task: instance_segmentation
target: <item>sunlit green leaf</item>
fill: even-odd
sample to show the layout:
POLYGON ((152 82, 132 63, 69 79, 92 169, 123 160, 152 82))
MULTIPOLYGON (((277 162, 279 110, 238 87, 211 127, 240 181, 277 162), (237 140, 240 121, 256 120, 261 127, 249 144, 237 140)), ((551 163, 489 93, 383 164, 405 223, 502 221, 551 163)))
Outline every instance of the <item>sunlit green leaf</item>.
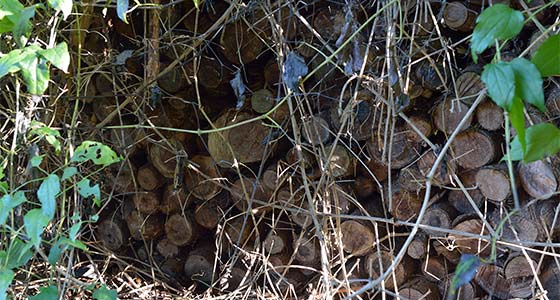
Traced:
POLYGON ((78 173, 78 169, 76 167, 70 166, 72 167, 68 167, 64 168, 62 177, 61 178, 62 181, 66 180, 70 178, 76 174, 78 173))
POLYGON ((0 300, 5 300, 7 295, 6 296, 7 290, 13 279, 15 275, 13 271, 8 269, 3 269, 5 270, 0 270, 0 300))
POLYGON ((510 112, 512 105, 515 92, 515 75, 514 70, 508 63, 502 62, 497 62, 499 63, 485 65, 481 77, 482 80, 485 84, 488 90, 488 93, 494 102, 505 110, 510 112))
POLYGON ((73 224, 69 230, 69 236, 70 240, 75 241, 81 227, 81 222, 80 222, 73 224))
POLYGON ((67 238, 63 238, 62 241, 65 244, 73 247, 78 249, 86 251, 87 250, 87 246, 84 243, 79 240, 72 240, 67 238))
POLYGON ((30 159, 30 163, 32 167, 38 167, 42 163, 44 155, 36 155, 30 159))
POLYGON ((115 290, 111 290, 107 289, 106 285, 103 285, 93 293, 93 298, 97 300, 116 300, 117 298, 117 293, 115 290))
POLYGON ((14 73, 20 70, 18 63, 21 60, 22 50, 18 49, 10 51, 8 54, 0 58, 0 78, 8 74, 9 73, 14 73))
POLYGON ((48 0, 49 5, 54 9, 57 11, 62 11, 64 17, 64 21, 71 14, 72 10, 72 0, 48 0))
POLYGON ((12 31, 14 35, 16 42, 21 47, 23 47, 27 41, 27 36, 31 29, 32 25, 30 19, 34 18, 36 6, 32 5, 33 6, 26 7, 22 10, 16 23, 12 31))
POLYGON ((27 87, 29 93, 36 95, 41 95, 45 92, 48 87, 49 79, 50 79, 48 67, 44 61, 36 58, 30 60, 24 61, 20 61, 19 64, 22 75, 27 87))
POLYGON ((44 139, 51 145, 54 147, 56 152, 59 153, 61 150, 61 144, 59 140, 60 134, 58 130, 53 129, 49 127, 43 123, 35 121, 32 121, 31 125, 31 129, 30 133, 44 139))
POLYGON ((198 10, 199 8, 199 0, 192 0, 193 2, 193 3, 198 10))
POLYGON ((92 186, 90 185, 91 183, 89 179, 85 178, 83 178, 83 179, 79 181, 77 185, 78 188, 78 192, 82 197, 87 198, 91 196, 93 196, 93 200, 96 205, 100 207, 100 189, 99 184, 96 184, 92 186))
POLYGON ((127 24, 128 24, 127 17, 126 15, 129 7, 129 0, 117 0, 117 15, 119 18, 120 19, 127 24))
POLYGON ((556 76, 560 75, 560 34, 557 34, 550 37, 542 43, 535 53, 531 60, 536 66, 539 69, 540 73, 543 77, 556 76))
MULTIPOLYGON (((513 68, 515 75, 516 94, 527 102, 533 105, 543 112, 547 110, 544 102, 543 83, 541 75, 535 65, 528 60, 523 58, 515 58, 510 62, 510 66, 513 68)), ((560 48, 558 50, 560 53, 560 48)))
POLYGON ((57 68, 65 72, 67 72, 70 61, 70 56, 68 50, 67 44, 64 42, 60 42, 56 47, 42 50, 38 53, 43 57, 53 64, 57 68))
POLYGON ((60 181, 59 177, 55 174, 50 174, 47 178, 43 180, 37 192, 37 196, 41 204, 42 210, 46 216, 52 219, 54 217, 56 209, 56 197, 60 191, 60 181))
POLYGON ((55 242, 51 247, 49 251, 48 258, 48 263, 55 267, 62 253, 68 249, 68 245, 62 240, 63 238, 56 240, 55 242))
POLYGON ((93 141, 84 141, 81 145, 77 147, 73 156, 71 160, 73 162, 79 162, 92 161, 94 164, 99 165, 106 166, 116 162, 120 161, 120 157, 109 147, 101 143, 93 141))
POLYGON ((32 245, 36 247, 36 248, 40 246, 41 242, 41 236, 45 228, 49 224, 50 218, 44 214, 41 209, 33 209, 28 211, 24 217, 24 227, 29 238, 30 238, 32 245))
POLYGON ((555 154, 560 150, 560 129, 549 123, 541 123, 529 127, 526 131, 526 150, 523 157, 523 162, 526 163, 536 161, 555 154))
POLYGON ((504 40, 512 38, 520 32, 523 26, 524 19, 522 13, 503 4, 497 4, 488 7, 477 17, 477 22, 471 40, 471 53, 476 63, 477 61, 477 54, 481 53, 496 42, 494 40, 504 40))
POLYGON ((11 241, 7 251, 1 251, 0 256, 0 266, 12 269, 18 268, 25 265, 33 256, 31 249, 32 245, 24 242, 16 237, 15 239, 11 241))
POLYGON ((6 224, 5 223, 11 210, 16 207, 25 202, 26 200, 24 192, 20 191, 18 191, 12 195, 8 194, 6 194, 0 198, 0 225, 6 224))
POLYGON ((525 117, 523 112, 524 108, 523 102, 518 96, 514 97, 514 102, 512 106, 512 110, 509 112, 509 116, 511 123, 514 128, 516 132, 522 147, 522 151, 525 151, 526 147, 526 143, 525 142, 526 138, 525 131, 526 131, 525 126, 525 117))
POLYGON ((20 17, 20 12, 25 8, 19 1, 15 0, 2 0, 0 3, 0 33, 10 32, 13 31, 15 25, 18 21, 20 17))
POLYGON ((39 293, 37 295, 29 297, 28 299, 31 300, 57 300, 58 298, 58 290, 56 286, 46 286, 48 287, 43 287, 39 289, 39 293))

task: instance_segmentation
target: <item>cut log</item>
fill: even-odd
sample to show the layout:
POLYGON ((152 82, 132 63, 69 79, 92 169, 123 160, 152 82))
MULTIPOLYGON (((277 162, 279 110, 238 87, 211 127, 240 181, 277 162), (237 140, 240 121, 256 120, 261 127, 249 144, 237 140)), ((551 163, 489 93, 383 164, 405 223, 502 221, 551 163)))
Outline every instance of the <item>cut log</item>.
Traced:
MULTIPOLYGON (((457 169, 457 167, 454 160, 450 159, 449 155, 445 155, 442 161, 434 174, 433 179, 436 184, 442 185, 446 185, 451 183, 451 177, 457 169)), ((426 151, 419 159, 417 163, 418 167, 423 178, 426 178, 431 170, 437 159, 437 155, 431 150, 426 151)))
POLYGON ((116 168, 109 168, 107 173, 107 177, 104 185, 112 189, 118 194, 130 194, 136 192, 134 176, 136 172, 134 165, 132 171, 130 168, 130 164, 125 163, 116 168))
POLYGON ((167 178, 174 178, 176 171, 180 165, 180 152, 184 151, 183 145, 178 141, 174 139, 168 139, 167 142, 163 141, 153 144, 149 148, 149 157, 152 164, 159 172, 163 176, 167 178))
POLYGON ((252 280, 250 270, 247 270, 247 268, 241 265, 237 265, 227 269, 226 275, 218 281, 224 284, 223 289, 229 292, 232 292, 245 285, 252 283, 252 280))
POLYGON ((272 255, 276 255, 282 253, 287 252, 290 247, 292 240, 292 233, 291 229, 287 228, 279 228, 270 231, 263 242, 263 247, 266 253, 272 255))
POLYGON ((321 255, 319 243, 316 237, 310 234, 304 234, 300 239, 299 235, 294 235, 293 240, 294 250, 294 254, 295 260, 305 266, 314 268, 318 266, 320 259, 321 255))
POLYGON ((325 148, 325 157, 329 159, 326 163, 328 174, 334 178, 343 177, 351 175, 355 172, 355 161, 345 146, 338 144, 336 145, 330 145, 325 148))
MULTIPOLYGON (((398 220, 406 221, 410 221, 415 219, 420 210, 422 203, 422 199, 419 198, 418 194, 406 191, 396 186, 394 186, 392 198, 391 214, 398 220)), ((388 201, 386 196, 386 201, 388 201)))
POLYGON ((343 249, 348 253, 354 256, 361 256, 373 250, 375 245, 376 239, 374 229, 370 222, 358 220, 347 220, 342 222, 340 226, 341 240, 343 249))
POLYGON ((136 154, 139 150, 145 146, 142 140, 145 138, 145 134, 144 130, 140 129, 112 129, 110 132, 110 136, 111 142, 119 152, 125 156, 131 157, 136 154))
POLYGON ((301 130, 303 138, 309 143, 313 145, 318 145, 327 143, 330 137, 330 131, 328 123, 324 118, 315 115, 308 118, 304 120, 301 126, 301 130))
MULTIPOLYGON (((99 122, 103 121, 106 117, 116 109, 116 102, 115 98, 111 97, 104 97, 94 101, 92 105, 92 109, 98 122, 99 122)), ((114 121, 111 122, 114 123, 114 121)))
POLYGON ((551 262, 545 267, 540 277, 542 283, 544 288, 547 292, 548 299, 560 299, 560 268, 555 262, 551 262))
POLYGON ((147 191, 152 191, 160 187, 163 183, 163 179, 159 173, 152 165, 148 163, 138 169, 137 175, 137 179, 138 185, 142 188, 147 191))
POLYGON ((424 276, 415 276, 407 281, 399 290, 399 294, 407 299, 412 300, 440 300, 439 290, 436 284, 427 280, 424 276))
MULTIPOLYGON (((406 130, 401 130, 400 128, 396 128, 391 147, 391 169, 401 169, 414 161, 418 156, 417 146, 409 142, 406 137, 406 130)), ((370 157, 374 162, 368 168, 387 165, 387 162, 382 161, 383 153, 383 148, 389 146, 389 138, 387 138, 387 145, 385 145, 382 137, 374 137, 366 142, 367 149, 370 157)), ((384 171, 379 169, 377 172, 387 172, 387 167, 386 166, 384 171)), ((386 155, 388 155, 388 148, 386 150, 386 155)), ((382 173, 378 175, 384 175, 382 173)), ((369 166, 370 162, 367 163, 369 166)))
POLYGON ((472 71, 465 71, 456 79, 456 85, 458 98, 463 102, 470 105, 474 102, 480 92, 484 90, 485 86, 481 79, 479 73, 472 71))
POLYGON ((472 129, 470 130, 464 131, 457 135, 452 142, 452 148, 454 156, 458 165, 466 169, 474 169, 479 168, 492 162, 495 158, 499 156, 499 142, 496 137, 491 136, 489 133, 481 130, 472 129))
POLYGON ((114 94, 113 87, 113 82, 109 80, 110 76, 107 74, 98 74, 95 78, 95 88, 98 93, 98 94, 106 96, 111 96, 114 94))
POLYGON ((165 223, 165 231, 167 239, 172 243, 178 246, 183 246, 191 244, 198 236, 198 232, 197 228, 191 218, 181 214, 176 213, 170 216, 165 223))
MULTIPOLYGON (((265 150, 271 151, 271 145, 269 145, 269 128, 261 124, 261 121, 255 121, 223 131, 210 133, 208 136, 208 151, 216 163, 221 167, 231 167, 235 160, 239 163, 250 163, 259 162, 266 158, 265 150)), ((253 116, 247 113, 240 113, 233 110, 229 110, 218 118, 214 123, 216 128, 220 128, 240 123, 253 118, 253 116)))
MULTIPOLYGON (((539 236, 539 228, 536 220, 535 220, 528 214, 526 210, 522 210, 520 213, 510 216, 509 219, 505 220, 505 224, 502 231, 502 238, 505 240, 510 240, 514 241, 518 239, 525 242, 536 242, 539 236)), ((496 209, 489 217, 492 225, 496 228, 507 216, 504 214, 500 214, 496 209)), ((518 250, 517 246, 506 246, 513 250, 518 250)))
MULTIPOLYGON (((555 85, 552 86, 546 91, 545 104, 548 111, 547 113, 550 120, 554 120, 554 122, 557 126, 560 122, 560 86, 555 85)), ((540 34, 540 31, 537 32, 540 34)))
POLYGON ((482 194, 490 200, 498 202, 502 202, 511 197, 512 193, 511 188, 510 179, 508 175, 507 166, 500 164, 502 165, 497 165, 485 167, 479 170, 476 174, 476 182, 479 189, 482 194))
POLYGON ((415 73, 416 79, 420 82, 423 87, 429 90, 434 91, 438 90, 444 87, 448 79, 446 70, 442 65, 436 62, 431 62, 427 60, 423 60, 416 65, 415 73))
POLYGON ((224 216, 222 209, 218 204, 216 200, 212 199, 201 203, 196 206, 194 212, 195 220, 198 224, 204 228, 211 230, 216 228, 220 221, 224 216))
MULTIPOLYGON (((476 299, 477 289, 476 284, 472 281, 466 283, 461 287, 459 289, 456 293, 456 300, 472 300, 476 299)), ((450 285, 451 285, 451 281, 454 277, 454 273, 450 273, 445 280, 440 281, 439 287, 441 294, 445 297, 442 299, 450 299, 448 294, 450 285)))
MULTIPOLYGON (((458 248, 461 253, 470 254, 477 254, 482 257, 486 257, 490 255, 491 248, 489 243, 485 240, 469 237, 464 236, 457 234, 449 234, 448 239, 455 242, 455 244, 458 248)), ((463 221, 453 227, 453 230, 460 232, 464 232, 472 234, 481 235, 488 235, 488 230, 483 225, 482 221, 478 219, 469 219, 464 221, 463 221)))
MULTIPOLYGON (((433 205, 427 209, 422 220, 422 224, 428 225, 434 227, 447 229, 451 228, 452 221, 456 216, 456 212, 451 206, 446 203, 440 203, 433 205)), ((427 229, 423 229, 427 234, 432 237, 441 237, 446 236, 444 232, 433 230, 427 229)))
POLYGON ((170 242, 168 238, 163 238, 157 243, 156 248, 159 253, 160 254, 165 258, 177 257, 179 253, 179 247, 173 243, 170 242))
POLYGON ((270 199, 267 195, 262 185, 252 178, 243 177, 235 181, 230 188, 231 198, 235 206, 239 211, 244 212, 249 208, 249 203, 252 210, 256 211, 258 210, 263 211, 267 211, 272 208, 266 205, 270 199))
POLYGON ((114 251, 118 250, 124 246, 127 241, 129 234, 128 230, 125 227, 123 221, 117 218, 113 217, 114 218, 108 218, 103 220, 99 223, 95 232, 97 239, 108 249, 114 251))
POLYGON ((163 233, 164 229, 164 223, 161 216, 155 215, 150 215, 146 216, 142 214, 136 210, 134 210, 126 217, 126 221, 131 237, 137 240, 144 240, 149 241, 154 239, 158 237, 163 233))
POLYGON ((313 23, 313 27, 319 34, 323 39, 328 40, 334 41, 338 39, 341 34, 344 22, 344 14, 341 10, 326 8, 321 10, 314 14, 313 23))
POLYGON ((357 196, 362 199, 367 198, 373 194, 374 192, 378 191, 378 189, 377 185, 374 180, 368 177, 364 177, 360 176, 361 177, 357 177, 354 181, 354 191, 357 196))
POLYGON ((430 281, 435 282, 439 282, 446 279, 448 275, 450 266, 448 266, 445 258, 441 256, 430 256, 426 259, 424 259, 421 265, 421 270, 424 277, 430 281))
MULTIPOLYGON (((468 194, 471 198, 476 206, 480 208, 482 204, 483 200, 483 196, 479 189, 476 185, 476 176, 477 170, 468 170, 459 175, 459 177, 468 194)), ((457 187, 457 188, 449 191, 448 196, 448 201, 459 213, 466 214, 475 213, 474 209, 466 196, 462 190, 457 187)))
POLYGON ((545 160, 541 160, 525 164, 520 164, 518 168, 518 172, 521 185, 529 196, 539 199, 547 199, 553 196, 554 192, 556 192, 558 187, 558 183, 551 165, 549 165, 545 160))
MULTIPOLYGON (((439 103, 435 108, 432 114, 434 123, 437 129, 449 135, 456 129, 459 124, 465 117, 469 107, 461 101, 456 101, 448 97, 447 99, 439 103)), ((461 130, 465 130, 469 127, 472 122, 472 114, 467 119, 461 130)))
POLYGON ((254 239, 255 237, 253 230, 254 226, 250 217, 245 220, 245 216, 241 215, 229 220, 224 224, 224 232, 225 234, 224 241, 228 247, 234 245, 239 247, 244 248, 247 242, 254 239))
POLYGON ((182 275, 183 271, 184 261, 182 258, 178 257, 171 257, 166 259, 161 263, 159 264, 160 266, 161 271, 167 275, 174 278, 181 278, 178 276, 182 275))
POLYGON ((481 264, 478 269, 474 280, 478 285, 492 297, 495 297, 499 299, 508 299, 510 286, 503 273, 503 269, 499 266, 487 264, 481 264))
POLYGON ((406 123, 406 129, 407 127, 406 135, 407 139, 411 144, 420 143, 424 141, 423 137, 416 132, 412 127, 413 126, 420 131, 425 138, 429 138, 433 133, 433 126, 430 119, 426 118, 425 116, 419 115, 413 115, 408 117, 409 121, 413 124, 406 123))
POLYGON ((271 91, 267 89, 261 89, 254 92, 251 98, 251 107, 255 112, 263 114, 268 112, 274 107, 276 103, 276 99, 271 91))
POLYGON ((428 237, 423 233, 418 233, 409 245, 407 249, 407 253, 412 259, 419 260, 425 258, 427 253, 428 241, 428 237))
POLYGON ((241 65, 249 63, 257 59, 257 58, 261 53, 264 47, 264 45, 259 36, 254 32, 254 28, 249 28, 242 19, 233 23, 228 24, 222 32, 220 39, 220 43, 223 55, 231 62, 235 64, 241 65))
POLYGON ((219 194, 222 188, 218 180, 222 179, 216 163, 210 156, 200 155, 196 155, 191 158, 190 159, 185 171, 184 180, 186 188, 197 198, 203 200, 209 200, 219 194))
POLYGON ((324 201, 329 207, 321 210, 323 211, 332 212, 336 214, 346 214, 350 212, 354 208, 354 204, 355 198, 350 194, 350 190, 345 186, 336 183, 328 186, 323 193, 324 201))
POLYGON ((309 151, 305 149, 298 145, 297 145, 293 147, 286 153, 286 162, 291 165, 295 165, 300 163, 300 160, 298 152, 302 153, 301 154, 301 162, 302 162, 305 169, 309 168, 315 165, 316 165, 316 159, 314 155, 309 151))
MULTIPOLYGON (((376 250, 365 257, 363 261, 363 269, 365 273, 364 275, 371 279, 375 280, 382 274, 386 271, 393 261, 393 257, 390 253, 383 250, 376 250)), ((390 276, 389 276, 384 280, 385 288, 391 290, 398 286, 400 292, 400 288, 405 281, 408 274, 406 273, 411 270, 405 270, 405 263, 399 263, 394 269, 390 276)))
POLYGON ((475 114, 478 122, 482 128, 491 131, 502 129, 504 125, 503 109, 497 105, 493 101, 487 100, 482 102, 477 106, 475 114))
POLYGON ((504 274, 506 279, 510 285, 510 297, 523 298, 531 297, 533 290, 532 283, 534 279, 534 274, 532 271, 531 265, 538 270, 536 261, 529 258, 531 261, 530 263, 522 253, 514 253, 509 256, 504 268, 504 274))
POLYGON ((204 242, 196 245, 196 247, 189 254, 186 259, 184 266, 184 270, 186 277, 196 282, 200 282, 207 286, 211 285, 213 281, 214 275, 214 267, 215 255, 216 249, 213 243, 209 242, 204 242))
POLYGON ((476 16, 475 12, 469 9, 460 2, 450 2, 445 5, 443 16, 445 24, 450 28, 457 31, 466 32, 472 31, 475 25, 476 16))
POLYGON ((182 187, 176 188, 172 183, 165 186, 163 190, 163 194, 161 204, 159 208, 161 212, 168 215, 180 212, 184 212, 187 207, 191 204, 193 197, 186 193, 185 189, 182 187))
POLYGON ((160 204, 160 197, 157 193, 148 191, 140 191, 133 195, 133 200, 135 207, 140 213, 147 214, 152 214, 157 212, 159 208, 160 204))
MULTIPOLYGON (((159 87, 170 94, 174 94, 186 88, 188 84, 187 78, 185 76, 186 72, 181 65, 177 65, 179 66, 173 67, 171 71, 159 77, 157 81, 159 87)), ((167 68, 170 64, 162 64, 161 67, 162 70, 167 68)))
POLYGON ((198 82, 203 86, 208 89, 216 89, 225 83, 225 72, 224 67, 220 61, 214 58, 208 57, 202 57, 199 62, 197 69, 198 82))
POLYGON ((449 241, 437 239, 434 239, 432 245, 437 254, 446 258, 450 263, 454 264, 458 264, 460 260, 461 254, 458 249, 453 243, 453 241, 449 241))
POLYGON ((289 212, 291 221, 297 225, 302 228, 306 228, 311 225, 313 221, 310 213, 309 210, 308 202, 307 201, 303 201, 300 206, 300 207, 295 208, 295 210, 290 210, 289 212))
POLYGON ((371 138, 374 128, 379 121, 375 117, 381 117, 375 114, 375 109, 371 104, 371 96, 367 93, 359 93, 352 110, 351 110, 345 125, 341 123, 343 116, 340 116, 338 108, 333 108, 329 110, 329 120, 335 133, 340 132, 345 135, 348 135, 349 137, 358 141, 364 141, 371 138))

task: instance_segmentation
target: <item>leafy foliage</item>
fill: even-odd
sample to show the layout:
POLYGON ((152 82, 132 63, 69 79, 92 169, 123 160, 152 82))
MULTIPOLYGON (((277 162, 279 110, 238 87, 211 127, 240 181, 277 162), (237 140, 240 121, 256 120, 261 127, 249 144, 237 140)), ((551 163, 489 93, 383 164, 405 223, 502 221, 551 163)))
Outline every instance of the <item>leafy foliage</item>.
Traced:
POLYGON ((107 166, 113 163, 120 161, 120 159, 116 153, 109 147, 101 143, 93 141, 85 141, 75 149, 75 152, 71 160, 73 162, 81 162, 92 161, 96 165, 107 166))
POLYGON ((72 10, 72 0, 48 0, 49 5, 54 9, 57 11, 62 11, 65 21, 70 14, 71 14, 72 10))
POLYGON ((42 209, 43 213, 51 219, 53 218, 56 210, 56 197, 60 190, 60 181, 59 177, 55 174, 50 174, 41 184, 37 192, 37 196, 41 204, 42 209))
POLYGON ((514 70, 515 78, 516 95, 528 102, 542 111, 546 110, 542 85, 543 84, 540 73, 534 64, 523 58, 516 58, 509 63, 514 70))
POLYGON ((128 24, 127 17, 126 15, 129 7, 129 0, 117 0, 117 15, 119 18, 120 19, 127 24, 128 24))
POLYGON ((531 60, 533 64, 537 67, 543 77, 555 76, 560 75, 560 34, 557 34, 550 37, 546 40, 543 43, 537 50, 531 60))
POLYGON ((27 234, 31 241, 32 245, 38 248, 41 243, 41 236, 45 228, 51 220, 47 215, 45 215, 41 209, 31 209, 24 217, 24 226, 27 234))
POLYGON ((560 151, 560 129, 549 123, 541 123, 527 128, 526 133, 526 150, 523 152, 518 136, 516 136, 510 145, 511 160, 521 160, 525 163, 533 162, 554 154, 560 151))
POLYGON ((496 4, 487 8, 481 13, 477 19, 477 23, 475 27, 471 41, 471 51, 474 61, 477 62, 477 54, 481 53, 489 47, 494 44, 495 40, 504 40, 512 38, 520 32, 523 26, 524 17, 521 12, 515 10, 503 4, 496 4))
POLYGON ((0 198, 0 225, 4 225, 8 217, 11 210, 18 206, 26 201, 25 195, 23 191, 18 191, 12 195, 8 194, 6 194, 0 198))
POLYGON ((460 287, 469 282, 473 279, 476 274, 477 269, 480 264, 480 260, 477 256, 470 254, 462 254, 459 263, 456 268, 453 278, 452 278, 448 295, 448 299, 454 299, 455 296, 460 287))
POLYGON ((5 300, 6 298, 6 293, 9 286, 15 275, 15 274, 12 270, 6 269, 0 269, 0 300, 5 300))
POLYGON ((489 95, 497 105, 508 111, 511 110, 514 94, 515 96, 515 75, 514 70, 508 63, 502 62, 497 62, 499 63, 485 65, 481 78, 488 90, 489 95))
POLYGON ((77 185, 78 191, 78 192, 81 196, 85 198, 90 198, 88 197, 93 196, 93 200, 96 205, 100 207, 100 189, 99 184, 94 184, 96 185, 91 186, 90 180, 86 178, 80 180, 77 185))
POLYGON ((93 293, 93 298, 97 300, 116 300, 117 298, 117 292, 114 290, 107 289, 106 285, 103 285, 97 290, 93 293))
POLYGON ((56 286, 46 286, 48 287, 44 287, 40 288, 40 292, 37 295, 29 297, 29 300, 57 300, 58 298, 58 290, 56 286))

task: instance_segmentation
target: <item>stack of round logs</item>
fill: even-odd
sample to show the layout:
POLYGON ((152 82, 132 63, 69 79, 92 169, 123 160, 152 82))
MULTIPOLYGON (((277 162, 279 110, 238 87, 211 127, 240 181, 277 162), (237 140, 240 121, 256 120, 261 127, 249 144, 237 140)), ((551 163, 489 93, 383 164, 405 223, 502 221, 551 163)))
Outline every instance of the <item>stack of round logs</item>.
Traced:
MULTIPOLYGON (((506 163, 501 161, 505 147, 503 111, 481 92, 485 88, 480 78, 481 66, 470 61, 465 41, 486 1, 425 2, 435 16, 442 16, 443 23, 434 24, 425 4, 419 9, 412 0, 403 2, 403 17, 410 22, 399 30, 416 41, 398 40, 397 53, 386 54, 387 18, 376 19, 371 36, 367 28, 349 44, 354 50, 341 52, 334 60, 342 66, 364 56, 368 38, 372 38, 364 71, 368 78, 358 87, 341 70, 323 62, 348 34, 375 13, 375 6, 354 3, 351 12, 328 2, 298 7, 274 6, 265 12, 258 4, 232 13, 227 1, 213 1, 199 11, 187 0, 184 6, 166 6, 164 23, 175 29, 162 38, 160 70, 172 65, 170 72, 160 76, 149 100, 120 106, 126 98, 124 90, 142 73, 142 56, 132 56, 121 66, 126 76, 110 70, 93 75, 83 99, 95 117, 93 122, 113 125, 142 124, 141 128, 114 126, 102 134, 127 159, 106 174, 106 192, 112 199, 97 225, 96 236, 101 244, 118 255, 134 257, 138 265, 152 265, 171 283, 224 292, 249 287, 267 287, 266 293, 306 297, 329 284, 329 292, 343 298, 381 275, 405 246, 406 256, 368 297, 375 300, 382 293, 413 299, 446 299, 456 266, 462 254, 475 254, 492 262, 481 264, 474 279, 460 289, 457 299, 529 299, 548 292, 548 299, 560 299, 560 269, 546 244, 559 242, 558 225, 559 156, 527 164, 513 164, 514 187, 506 163), (302 90, 287 97, 275 42, 280 39, 312 69, 322 67, 301 86, 302 90), (208 32, 213 40, 192 54, 189 44, 172 42, 208 32), (419 230, 411 244, 403 245, 426 197, 429 202, 419 230), (405 48, 407 59, 397 62, 401 79, 386 74, 385 57, 402 56, 405 48), (240 72, 245 89, 244 102, 237 98, 229 82, 240 72), (456 42, 453 65, 441 50, 445 39, 456 42), (437 161, 431 194, 425 197, 426 178, 437 161), (511 215, 514 193, 520 200, 522 208, 511 215), (212 26, 226 14, 231 14, 219 29, 212 26), (451 142, 448 152, 441 153, 442 145, 451 142), (207 129, 198 136, 197 129, 207 129)), ((547 112, 543 113, 527 108, 527 123, 560 122, 560 85, 554 80, 545 83, 547 112)), ((132 15, 131 26, 118 21, 106 34, 122 42, 114 47, 132 47, 129 39, 142 30, 140 15, 132 15)), ((529 23, 518 40, 505 44, 502 55, 518 55, 538 29, 529 23)), ((86 38, 85 50, 101 53, 98 38, 86 38)), ((542 12, 537 19, 545 25, 552 21, 542 12)), ((490 50, 480 56, 482 61, 489 61, 494 54, 490 50)), ((528 5, 537 10, 544 2, 533 0, 528 5)), ((518 8, 518 1, 498 1, 518 8)), ((546 14, 554 14, 556 7, 547 7, 546 14)))

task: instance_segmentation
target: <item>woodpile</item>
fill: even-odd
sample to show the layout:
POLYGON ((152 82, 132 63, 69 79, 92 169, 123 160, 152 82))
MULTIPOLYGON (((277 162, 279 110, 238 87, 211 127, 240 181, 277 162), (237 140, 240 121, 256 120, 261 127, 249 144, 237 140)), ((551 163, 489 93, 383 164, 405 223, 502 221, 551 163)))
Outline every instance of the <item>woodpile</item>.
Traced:
MULTIPOLYGON (((560 270, 550 257, 533 256, 548 243, 559 242, 557 208, 559 183, 557 157, 527 164, 515 163, 512 171, 502 159, 505 147, 503 110, 483 94, 480 69, 464 56, 453 66, 442 55, 426 56, 420 54, 434 48, 433 26, 460 46, 469 46, 459 41, 471 33, 484 1, 425 2, 444 19, 436 24, 427 18, 398 29, 411 36, 413 30, 419 42, 398 45, 412 52, 413 64, 400 63, 403 70, 410 67, 410 91, 390 82, 383 66, 366 65, 371 82, 347 83, 353 92, 345 91, 347 75, 328 63, 321 66, 326 73, 300 82, 302 90, 291 93, 283 88, 285 62, 277 59, 272 36, 279 34, 302 42, 310 48, 295 44, 309 70, 316 61, 325 58, 314 49, 330 54, 359 24, 374 14, 369 6, 357 12, 352 23, 343 8, 319 3, 315 12, 305 8, 300 14, 311 21, 304 24, 286 7, 275 7, 272 14, 250 6, 230 16, 204 52, 163 58, 159 68, 163 70, 180 56, 181 60, 157 80, 163 98, 143 107, 143 116, 135 119, 130 115, 138 108, 129 103, 122 112, 122 119, 142 123, 142 133, 126 132, 123 139, 112 139, 114 147, 127 157, 126 165, 105 175, 119 206, 96 225, 96 237, 105 248, 117 254, 140 253, 140 247, 154 247, 152 262, 184 286, 195 285, 199 292, 209 289, 220 292, 273 283, 267 292, 301 296, 326 283, 320 278, 329 274, 329 291, 341 299, 384 273, 402 249, 406 255, 365 299, 381 299, 380 293, 397 294, 408 299, 446 299, 461 254, 472 254, 492 262, 481 264, 474 279, 459 289, 457 299, 528 299, 547 290, 549 299, 558 299, 560 270), (240 71, 245 93, 237 96, 230 82, 240 71), (403 244, 421 213, 420 228, 411 243, 403 244), (386 102, 396 96, 410 101, 397 110, 386 102), (515 195, 520 198, 522 209, 509 216, 515 195), (305 26, 312 26, 317 32, 303 34, 305 26), (428 178, 431 185, 431 194, 425 196, 428 178)), ((225 1, 217 1, 215 9, 197 11, 187 0, 182 10, 187 17, 178 22, 181 29, 199 35, 210 29, 230 7, 225 1)), ((114 92, 123 84, 99 73, 92 82, 92 92, 99 96, 90 106, 98 120, 103 121, 118 105, 114 92)), ((547 97, 548 115, 543 117, 558 122, 560 91, 552 82, 547 97)), ((373 32, 372 53, 383 51, 386 28, 373 32)), ((354 54, 342 51, 334 60, 342 65, 354 54)), ((411 1, 403 15, 409 21, 417 9, 411 1)), ((355 50, 358 54, 368 35, 358 36, 355 50)))

